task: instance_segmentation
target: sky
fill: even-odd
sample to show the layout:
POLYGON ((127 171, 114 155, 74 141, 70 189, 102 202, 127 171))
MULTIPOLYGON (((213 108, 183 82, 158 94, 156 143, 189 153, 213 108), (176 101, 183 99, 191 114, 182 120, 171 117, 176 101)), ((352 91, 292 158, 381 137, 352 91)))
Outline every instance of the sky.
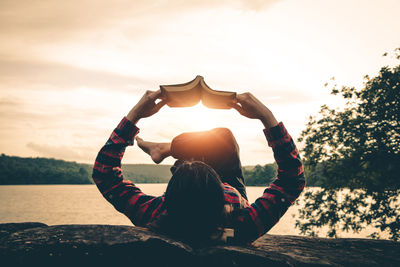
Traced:
MULTIPOLYGON (((174 84, 187 82, 201 74, 212 89, 240 92, 251 92, 273 111, 278 120, 283 122, 295 140, 304 129, 309 116, 317 113, 321 105, 339 106, 343 104, 341 100, 329 94, 330 88, 323 85, 334 77, 338 85, 362 87, 364 74, 375 75, 382 66, 396 63, 393 58, 381 56, 400 46, 400 1, 378 0, 372 1, 265 0, 198 0, 194 1, 174 0, 116 0, 112 1, 100 0, 0 0, 0 153, 24 157, 49 157, 85 163, 93 163, 97 153, 117 124, 137 102, 146 90, 157 90, 161 84, 174 84)), ((157 142, 169 142, 175 136, 183 132, 205 130, 217 127, 227 127, 232 130, 241 148, 241 158, 244 165, 273 163, 272 151, 267 145, 260 122, 242 117, 234 110, 209 110, 200 104, 190 108, 175 108, 163 107, 159 113, 138 123, 141 138, 157 142)), ((151 163, 150 157, 135 146, 127 149, 123 163, 151 163)), ((168 158, 163 163, 172 164, 174 159, 168 158)))

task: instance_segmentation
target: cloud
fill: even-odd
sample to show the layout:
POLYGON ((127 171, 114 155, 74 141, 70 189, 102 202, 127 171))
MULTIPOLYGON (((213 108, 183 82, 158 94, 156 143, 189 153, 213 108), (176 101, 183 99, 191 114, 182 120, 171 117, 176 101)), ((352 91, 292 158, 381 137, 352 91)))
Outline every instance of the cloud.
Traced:
POLYGON ((8 86, 15 89, 22 88, 26 89, 36 85, 50 85, 58 89, 85 87, 113 89, 117 88, 121 90, 141 87, 149 83, 144 80, 131 76, 126 76, 104 71, 92 70, 85 69, 74 66, 53 62, 48 62, 40 60, 19 60, 0 57, 0 80, 3 86, 8 86))
POLYGON ((274 4, 280 1, 281 0, 268 0, 270 1, 262 0, 255 0, 249 1, 243 0, 241 2, 244 8, 251 10, 259 11, 270 7, 274 4))
POLYGON ((17 101, 9 97, 2 97, 4 98, 0 98, 0 110, 2 110, 4 108, 12 107, 16 107, 21 105, 21 102, 19 101, 17 101))
MULTIPOLYGON (((25 120, 32 121, 38 121, 44 118, 39 114, 34 112, 27 112, 25 109, 26 102, 22 101, 21 99, 6 97, 2 97, 0 100, 0 110, 1 114, 0 121, 2 125, 7 125, 7 128, 11 127, 14 123, 17 117, 19 121, 25 120)), ((23 126, 20 127, 23 128, 23 126)))
POLYGON ((93 152, 97 149, 86 147, 76 147, 72 148, 69 146, 52 146, 43 144, 39 144, 31 142, 25 144, 28 148, 40 154, 41 156, 54 158, 59 159, 78 161, 88 161, 91 157, 93 160, 96 154, 93 152))
POLYGON ((141 28, 148 29, 157 24, 162 22, 166 16, 174 16, 194 9, 228 7, 238 8, 238 9, 259 11, 268 8, 279 0, 223 0, 219 1, 209 0, 181 1, 183 0, 158 0, 154 1, 138 0, 133 1, 127 0, 117 0, 111 1, 101 0, 77 0, 65 1, 43 0, 18 1, 12 0, 2 0, 0 3, 0 35, 7 36, 18 36, 27 40, 38 39, 54 41, 54 39, 67 39, 74 35, 90 30, 95 31, 101 30, 105 28, 124 25, 127 22, 137 30, 141 28), (141 24, 136 27, 131 23, 150 16, 154 22, 150 24, 141 24))
MULTIPOLYGON (((123 75, 112 72, 87 69, 61 63, 30 59, 23 60, 0 56, 0 89, 17 90, 19 89, 36 91, 39 90, 73 90, 84 87, 96 90, 100 89, 109 91, 141 95, 145 88, 156 88, 157 81, 164 79, 156 76, 143 78, 131 75, 123 75)), ((255 84, 251 91, 258 97, 267 103, 275 105, 289 105, 300 102, 305 103, 316 100, 314 95, 304 90, 293 88, 286 86, 263 81, 260 86, 255 84)), ((217 86, 211 86, 218 90, 233 90, 229 89, 234 81, 216 81, 217 86)), ((0 101, 0 106, 5 107, 6 104, 10 108, 16 103, 14 98, 2 98, 0 101)), ((241 93, 247 90, 243 88, 239 88, 236 92, 241 93)), ((251 86, 251 81, 249 81, 247 86, 251 86)), ((78 93, 76 97, 81 97, 78 93)), ((182 82, 186 81, 177 81, 177 83, 182 82)))

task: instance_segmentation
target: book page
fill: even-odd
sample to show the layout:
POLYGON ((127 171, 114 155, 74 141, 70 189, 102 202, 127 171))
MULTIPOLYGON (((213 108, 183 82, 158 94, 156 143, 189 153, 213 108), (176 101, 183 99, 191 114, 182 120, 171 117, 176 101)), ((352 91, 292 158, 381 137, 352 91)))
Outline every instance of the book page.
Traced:
POLYGON ((225 92, 219 91, 216 93, 204 90, 202 90, 202 97, 201 95, 202 103, 203 105, 209 108, 220 109, 229 109, 231 108, 230 104, 234 103, 234 101, 236 97, 236 93, 232 92, 225 92))
POLYGON ((200 88, 196 87, 190 90, 180 91, 166 91, 165 95, 167 100, 167 105, 170 107, 190 107, 195 105, 200 101, 201 97, 201 92, 200 88))
POLYGON ((196 105, 200 101, 201 95, 201 89, 200 82, 203 78, 201 76, 197 76, 195 79, 187 83, 182 84, 170 85, 164 85, 160 86, 163 95, 167 100, 167 105, 171 107, 188 107, 196 105))
POLYGON ((236 93, 234 92, 222 91, 215 90, 210 88, 204 81, 205 80, 201 80, 200 83, 202 90, 202 97, 201 95, 202 103, 203 105, 210 108, 221 109, 229 109, 231 108, 230 103, 231 105, 234 101, 236 97, 236 93))
POLYGON ((171 85, 161 85, 160 87, 164 97, 167 99, 167 105, 170 107, 190 107, 196 105, 201 99, 204 106, 209 108, 222 109, 229 109, 231 108, 230 104, 233 103, 237 93, 224 91, 219 91, 211 89, 204 81, 203 76, 196 76, 196 78, 190 82, 186 83, 171 85))

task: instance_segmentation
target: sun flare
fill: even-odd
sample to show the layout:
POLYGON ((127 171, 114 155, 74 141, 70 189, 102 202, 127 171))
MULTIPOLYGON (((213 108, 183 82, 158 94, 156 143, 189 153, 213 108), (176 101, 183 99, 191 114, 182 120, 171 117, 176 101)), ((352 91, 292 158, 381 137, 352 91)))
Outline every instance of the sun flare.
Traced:
POLYGON ((216 109, 212 109, 205 107, 201 102, 192 107, 184 108, 179 108, 179 113, 178 110, 174 108, 174 117, 178 119, 183 127, 189 131, 200 131, 207 130, 218 127, 228 127, 230 123, 232 123, 232 110, 216 109))

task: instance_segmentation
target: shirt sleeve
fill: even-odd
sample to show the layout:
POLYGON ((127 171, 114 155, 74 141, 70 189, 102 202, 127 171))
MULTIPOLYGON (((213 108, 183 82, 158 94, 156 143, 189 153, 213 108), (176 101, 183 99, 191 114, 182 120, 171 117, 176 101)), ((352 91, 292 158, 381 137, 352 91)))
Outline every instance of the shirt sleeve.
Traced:
POLYGON ((298 197, 304 188, 305 184, 304 168, 297 149, 292 138, 288 133, 282 122, 276 126, 268 130, 263 130, 269 145, 273 150, 274 156, 278 166, 278 173, 276 178, 265 190, 262 196, 259 198, 247 208, 238 210, 234 217, 235 239, 239 242, 249 242, 254 240, 268 231, 274 226, 298 197))
POLYGON ((143 209, 147 209, 150 203, 158 198, 151 196, 145 194, 129 180, 125 180, 122 174, 121 165, 121 161, 127 146, 133 145, 133 138, 140 131, 137 127, 125 117, 124 117, 114 130, 104 146, 102 147, 97 156, 93 169, 92 177, 99 190, 106 199, 119 211, 125 214, 135 225, 140 226, 144 225, 148 222, 142 218, 144 214, 143 209))

